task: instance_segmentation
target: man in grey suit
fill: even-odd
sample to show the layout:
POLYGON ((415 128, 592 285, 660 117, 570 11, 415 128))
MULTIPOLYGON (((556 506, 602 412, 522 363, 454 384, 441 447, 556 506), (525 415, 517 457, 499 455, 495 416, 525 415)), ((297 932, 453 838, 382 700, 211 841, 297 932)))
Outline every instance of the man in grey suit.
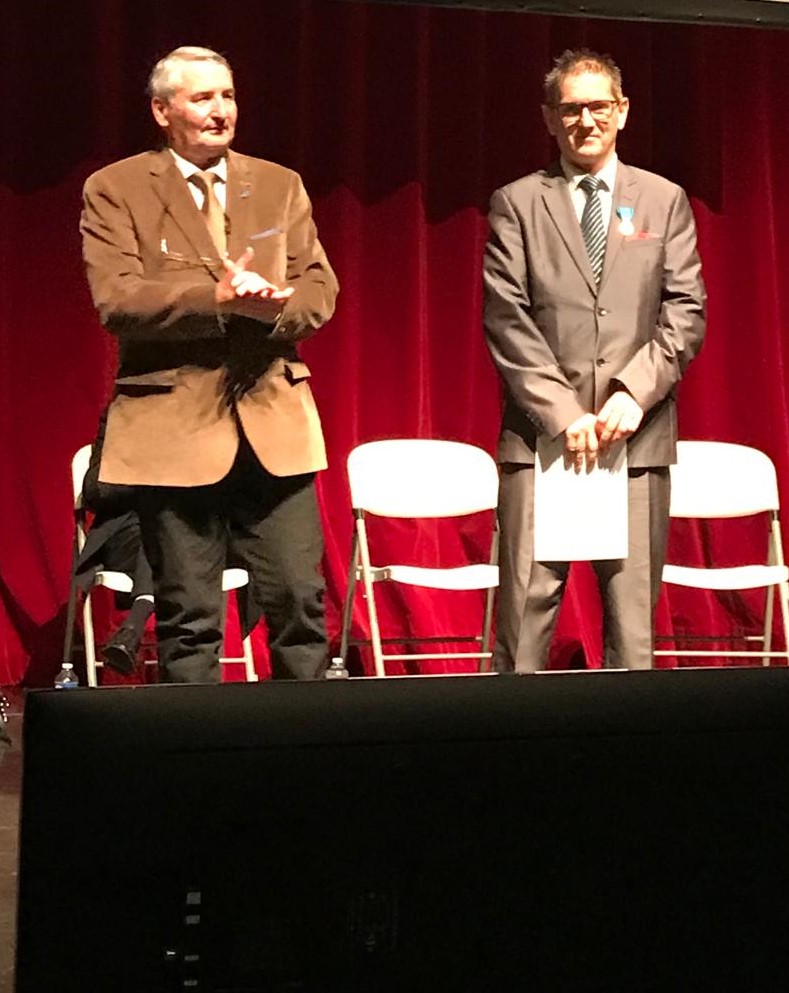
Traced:
POLYGON ((533 560, 533 494, 537 436, 563 437, 566 458, 582 471, 616 441, 627 439, 629 483, 629 557, 593 562, 603 606, 605 667, 646 669, 652 666, 653 618, 665 553, 670 497, 669 465, 675 461, 676 435, 675 388, 701 344, 705 327, 705 299, 693 217, 684 190, 665 179, 618 161, 615 142, 627 119, 630 104, 622 91, 621 72, 610 57, 585 50, 564 52, 545 79, 543 117, 561 157, 552 167, 520 179, 493 193, 484 265, 486 341, 504 386, 505 404, 498 450, 500 466, 501 582, 494 666, 499 671, 530 672, 544 668, 570 564, 533 560))

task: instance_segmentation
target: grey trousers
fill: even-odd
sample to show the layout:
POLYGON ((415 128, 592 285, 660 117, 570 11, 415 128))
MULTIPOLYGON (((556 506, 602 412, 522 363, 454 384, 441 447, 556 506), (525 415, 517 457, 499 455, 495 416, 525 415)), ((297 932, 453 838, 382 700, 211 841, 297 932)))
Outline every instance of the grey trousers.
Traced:
MULTIPOLYGON (((570 565, 566 562, 536 562, 533 557, 534 517, 534 466, 507 464, 502 466, 499 507, 501 533, 500 576, 494 667, 498 672, 533 672, 545 668, 570 565)), ((665 559, 669 517, 670 480, 668 467, 629 470, 629 558, 592 562, 603 604, 604 668, 649 669, 652 665, 654 611, 660 591, 662 570, 665 559)))

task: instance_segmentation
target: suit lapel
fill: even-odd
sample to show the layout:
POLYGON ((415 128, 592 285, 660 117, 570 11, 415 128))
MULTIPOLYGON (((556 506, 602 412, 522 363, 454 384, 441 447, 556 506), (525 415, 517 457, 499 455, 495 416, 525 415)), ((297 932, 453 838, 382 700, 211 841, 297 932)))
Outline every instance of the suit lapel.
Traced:
POLYGON ((231 259, 235 260, 240 256, 248 245, 249 234, 253 231, 253 188, 246 163, 243 157, 231 151, 228 155, 228 179, 226 212, 229 220, 228 253, 231 259))
POLYGON ((154 156, 151 168, 152 186, 167 212, 191 245, 196 255, 216 278, 218 274, 217 261, 217 250, 209 233, 204 219, 198 210, 186 182, 177 167, 169 151, 166 149, 154 156))
POLYGON ((546 209, 571 257, 593 294, 598 293, 594 276, 569 192, 568 184, 559 164, 554 164, 543 177, 543 199, 546 209))
POLYGON ((624 236, 620 231, 620 219, 617 213, 618 208, 629 207, 634 208, 639 191, 638 186, 634 173, 620 161, 617 168, 611 215, 607 234, 606 249, 600 284, 600 290, 604 285, 615 264, 618 255, 624 241, 624 236))

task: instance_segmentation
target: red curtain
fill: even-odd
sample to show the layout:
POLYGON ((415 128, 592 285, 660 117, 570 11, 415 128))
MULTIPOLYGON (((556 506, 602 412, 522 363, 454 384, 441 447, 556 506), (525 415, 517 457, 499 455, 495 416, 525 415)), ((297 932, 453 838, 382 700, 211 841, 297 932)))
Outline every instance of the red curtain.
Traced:
MULTIPOLYGON (((59 659, 71 556, 70 456, 92 436, 111 384, 115 348, 97 323, 83 279, 77 228, 81 183, 98 166, 148 147, 155 138, 144 92, 147 70, 160 55, 178 44, 205 44, 225 52, 234 64, 241 111, 237 148, 299 169, 313 198, 319 229, 342 286, 337 316, 305 349, 326 429, 332 467, 321 478, 330 633, 336 639, 352 532, 344 460, 355 443, 388 435, 463 439, 494 450, 500 406, 499 386, 482 341, 480 318, 480 266, 487 202, 493 189, 548 162, 553 150, 540 117, 541 79, 553 55, 584 43, 612 53, 622 66, 633 110, 620 144, 621 158, 684 184, 696 214, 710 302, 708 341, 681 388, 681 434, 757 445, 775 459, 784 492, 789 492, 787 346, 782 331, 789 307, 789 209, 785 176, 789 145, 784 102, 789 33, 753 29, 656 25, 311 0, 268 0, 237 17, 219 16, 210 4, 86 0, 81 6, 52 7, 44 17, 22 3, 4 17, 2 44, 6 96, 0 203, 0 683, 48 683, 59 659)), ((556 657, 599 663, 599 626, 589 576, 579 569, 563 613, 556 657)), ((435 634, 447 623, 473 631, 479 606, 442 597, 392 599, 386 622, 435 634)), ((753 618, 749 599, 674 596, 661 605, 659 627, 707 622, 726 630, 753 618)), ((692 531, 674 541, 720 559, 737 562, 744 542, 720 542, 711 531, 692 531)), ((442 552, 452 559, 483 538, 441 530, 442 552)), ((409 556, 414 530, 401 525, 390 548, 409 556)))

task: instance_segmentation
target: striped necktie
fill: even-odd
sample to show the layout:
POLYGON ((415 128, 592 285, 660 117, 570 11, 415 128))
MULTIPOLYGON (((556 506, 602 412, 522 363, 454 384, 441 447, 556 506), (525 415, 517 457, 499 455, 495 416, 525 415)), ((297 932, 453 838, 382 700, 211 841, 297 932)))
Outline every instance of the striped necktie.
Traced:
POLYGON ((603 186, 603 181, 592 175, 585 175, 578 185, 586 193, 587 197, 580 223, 582 235, 585 243, 592 270, 595 277, 595 281, 599 284, 602 272, 605 250, 606 234, 603 222, 602 209, 598 190, 603 186))
POLYGON ((221 257, 226 254, 226 220, 224 211, 218 199, 214 185, 217 180, 222 181, 215 173, 204 171, 197 171, 188 178, 202 190, 204 196, 202 210, 210 234, 221 257))

